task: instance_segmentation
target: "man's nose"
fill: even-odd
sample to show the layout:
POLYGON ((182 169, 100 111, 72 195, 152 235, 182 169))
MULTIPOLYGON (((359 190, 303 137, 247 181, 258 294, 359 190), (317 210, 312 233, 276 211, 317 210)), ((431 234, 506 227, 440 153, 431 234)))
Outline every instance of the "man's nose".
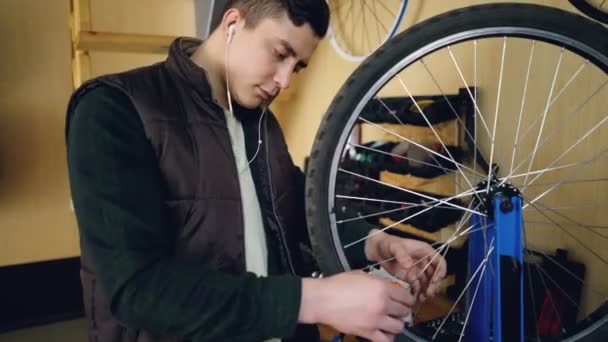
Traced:
POLYGON ((282 89, 286 89, 289 87, 292 74, 292 69, 293 69, 291 65, 285 65, 278 68, 278 69, 275 75, 274 82, 279 86, 282 91, 282 89))

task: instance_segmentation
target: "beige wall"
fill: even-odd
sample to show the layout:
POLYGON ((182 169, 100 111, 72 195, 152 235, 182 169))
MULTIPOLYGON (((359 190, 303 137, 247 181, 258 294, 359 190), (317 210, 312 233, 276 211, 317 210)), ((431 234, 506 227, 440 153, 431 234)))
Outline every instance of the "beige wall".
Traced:
POLYGON ((63 133, 64 108, 71 90, 70 65, 70 34, 68 24, 68 1, 2 0, 0 15, 0 119, 0 266, 79 254, 73 214, 70 209, 66 172, 63 133))
MULTIPOLYGON (((64 129, 64 112, 72 87, 71 75, 70 8, 68 0, 0 0, 0 112, 0 266, 75 256, 79 255, 78 237, 74 214, 71 208, 65 158, 64 129)), ((92 30, 171 35, 195 35, 193 0, 91 0, 92 30)), ((145 55, 93 52, 91 56, 92 75, 118 71, 164 59, 163 55, 145 55)))

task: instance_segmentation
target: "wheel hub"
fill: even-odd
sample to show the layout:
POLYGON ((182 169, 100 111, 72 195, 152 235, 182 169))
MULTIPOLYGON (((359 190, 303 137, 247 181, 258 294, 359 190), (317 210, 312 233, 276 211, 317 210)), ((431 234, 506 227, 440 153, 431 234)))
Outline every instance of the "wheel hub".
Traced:
POLYGON ((496 198, 500 200, 500 209, 506 213, 512 211, 513 207, 511 199, 516 196, 521 198, 521 191, 511 184, 501 182, 493 177, 490 181, 486 180, 482 181, 476 186, 476 190, 480 191, 476 197, 475 195, 475 200, 479 205, 479 210, 490 217, 493 217, 494 213, 494 209, 493 200, 496 198))

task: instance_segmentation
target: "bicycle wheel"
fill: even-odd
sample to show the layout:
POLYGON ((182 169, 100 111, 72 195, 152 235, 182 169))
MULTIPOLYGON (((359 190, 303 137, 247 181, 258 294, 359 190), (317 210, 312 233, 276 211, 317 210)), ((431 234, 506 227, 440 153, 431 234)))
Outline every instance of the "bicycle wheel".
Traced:
MULTIPOLYGON (((466 249, 472 234, 485 233, 485 227, 469 222, 472 215, 488 217, 493 213, 485 198, 501 186, 509 184, 521 192, 525 262, 522 275, 525 286, 524 321, 526 339, 599 341, 608 338, 607 309, 608 280, 604 275, 608 261, 607 235, 608 165, 608 42, 597 37, 608 37, 605 27, 574 14, 543 6, 518 4, 492 4, 456 10, 425 21, 396 36, 366 59, 344 84, 327 111, 315 139, 308 166, 306 191, 307 216, 313 248, 324 275, 362 267, 346 252, 365 241, 348 241, 348 222, 367 221, 392 234, 423 239, 434 244, 436 251, 448 259, 449 287, 440 297, 417 308, 413 327, 403 331, 403 340, 457 340, 472 323, 468 318, 482 277, 495 277, 491 268, 467 269, 461 266, 472 258, 466 249), (452 119, 430 120, 428 98, 443 103, 452 119), (421 165, 441 171, 427 179, 413 171, 421 165), (440 316, 431 312, 438 300, 447 305, 440 316), (428 223, 439 217, 447 220, 440 229, 428 223), (350 137, 353 130, 362 132, 358 142, 350 137), (459 213, 448 220, 448 212, 459 213), (461 303, 465 293, 469 303, 461 303), (407 152, 416 145, 417 153, 407 152), (441 182, 442 188, 429 186, 441 182)), ((473 257, 488 258, 492 248, 485 255, 473 257)))
POLYGON ((404 16, 409 0, 386 0, 382 1, 368 0, 353 1, 349 0, 327 0, 331 13, 330 29, 328 36, 332 45, 341 57, 349 61, 360 62, 382 44, 395 35, 404 16))
POLYGON ((603 23, 608 25, 608 0, 569 0, 571 4, 583 13, 590 17, 603 23))

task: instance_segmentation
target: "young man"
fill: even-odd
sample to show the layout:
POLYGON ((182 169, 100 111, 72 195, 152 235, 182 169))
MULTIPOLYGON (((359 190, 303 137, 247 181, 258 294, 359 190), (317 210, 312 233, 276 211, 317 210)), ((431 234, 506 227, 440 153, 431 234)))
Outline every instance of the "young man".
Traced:
POLYGON ((303 175, 292 163, 277 121, 266 108, 282 89, 288 88, 292 74, 304 68, 327 29, 330 12, 324 0, 231 0, 218 27, 205 42, 180 37, 172 45, 166 62, 89 81, 74 93, 69 105, 66 128, 70 182, 81 237, 83 286, 90 341, 261 341, 265 340, 312 341, 319 338, 313 324, 326 323, 342 331, 378 341, 390 341, 404 327, 401 320, 418 297, 432 295, 445 272, 445 261, 437 259, 424 273, 413 262, 434 252, 429 245, 380 233, 368 239, 360 251, 369 261, 396 259, 384 264, 391 272, 413 283, 413 293, 361 272, 350 272, 322 279, 311 279, 299 245, 309 243, 304 220, 303 175))

